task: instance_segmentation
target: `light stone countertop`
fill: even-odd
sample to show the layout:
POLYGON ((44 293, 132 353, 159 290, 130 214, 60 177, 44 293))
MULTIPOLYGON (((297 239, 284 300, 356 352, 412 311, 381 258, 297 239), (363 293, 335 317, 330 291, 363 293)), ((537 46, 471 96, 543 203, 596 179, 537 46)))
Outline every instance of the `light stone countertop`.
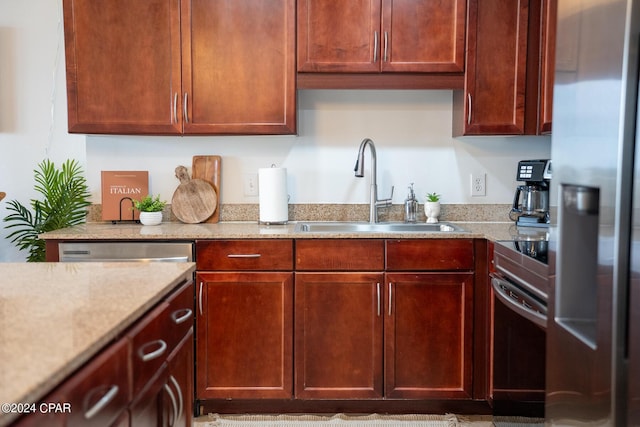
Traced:
POLYGON ((46 240, 52 239, 71 240, 184 240, 207 239, 244 239, 267 238, 486 238, 490 240, 511 240, 518 232, 513 222, 449 222, 462 228, 465 232, 444 232, 404 233, 400 232, 388 233, 323 233, 295 232, 295 221, 284 225, 262 225, 255 222, 239 221, 237 222, 222 222, 214 224, 185 224, 178 222, 165 222, 155 226, 144 226, 133 223, 121 223, 113 224, 106 222, 91 222, 73 227, 49 232, 40 236, 46 240))
MULTIPOLYGON (((192 279, 195 263, 0 263, 0 403, 36 403, 78 368, 88 361, 101 349, 124 331, 185 279, 192 279)), ((17 415, 0 413, 0 425, 4 425, 17 415)))

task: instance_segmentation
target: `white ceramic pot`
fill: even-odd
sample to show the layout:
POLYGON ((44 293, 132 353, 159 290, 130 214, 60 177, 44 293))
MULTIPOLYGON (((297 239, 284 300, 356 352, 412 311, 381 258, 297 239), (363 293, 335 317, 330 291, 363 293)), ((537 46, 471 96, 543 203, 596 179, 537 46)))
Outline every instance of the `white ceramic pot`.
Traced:
POLYGON ((425 201, 424 206, 425 214, 427 218, 426 223, 438 223, 438 217, 440 214, 440 201, 435 202, 425 201))
POLYGON ((162 221, 162 213, 161 211, 159 212, 140 212, 140 216, 139 217, 141 224, 146 225, 157 225, 161 223, 162 221))

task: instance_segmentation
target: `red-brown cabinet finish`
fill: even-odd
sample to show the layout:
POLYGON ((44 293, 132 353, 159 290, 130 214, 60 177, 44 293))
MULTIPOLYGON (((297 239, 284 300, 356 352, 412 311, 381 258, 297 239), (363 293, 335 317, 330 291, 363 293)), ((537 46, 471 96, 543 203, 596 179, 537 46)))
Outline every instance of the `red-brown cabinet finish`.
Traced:
POLYGON ((82 133, 127 134, 296 134, 295 58, 295 0, 277 0, 266 2, 259 0, 112 0, 108 1, 64 0, 64 15, 69 132, 82 133))
POLYGON ((533 135, 550 132, 555 48, 556 0, 470 0, 468 13, 466 69, 464 91, 454 91, 453 116, 453 136, 468 135, 533 135))
POLYGON ((383 273, 297 273, 295 285, 296 308, 295 313, 295 396, 299 399, 348 399, 383 398, 382 372, 383 350, 383 326, 381 285, 383 278, 383 273))
POLYGON ((104 1, 82 0, 64 0, 64 19, 67 79, 68 123, 69 131, 77 133, 172 134, 182 133, 181 100, 176 99, 174 116, 174 95, 181 96, 180 18, 180 5, 178 1, 156 0, 116 0, 104 1))
POLYGON ((454 115, 454 133, 467 135, 484 134, 523 134, 526 82, 526 73, 529 0, 469 0, 469 18, 467 30, 467 67, 464 93, 456 92, 454 101, 464 107, 464 114, 461 118, 454 115), (455 129, 460 125, 464 130, 455 129))
POLYGON ((198 271, 291 271, 293 267, 293 241, 289 239, 243 239, 239 240, 196 240, 196 262, 198 271))
POLYGON ((464 45, 466 2, 462 0, 444 2, 437 0, 304 0, 298 2, 298 72, 374 73, 385 72, 464 72, 464 45))
POLYGON ((182 101, 184 134, 296 134, 295 40, 295 0, 237 0, 233 1, 215 0, 182 0, 182 101))
POLYGON ((424 399, 436 398, 445 399, 468 399, 472 397, 473 368, 472 364, 473 298, 474 273, 439 273, 386 273, 388 305, 385 315, 385 396, 389 398, 424 399))
POLYGON ((199 286, 197 306, 196 393, 198 399, 269 398, 291 398, 293 370, 293 272, 249 272, 239 271, 235 272, 199 272, 195 278, 199 286))
POLYGON ((540 134, 547 134, 551 133, 552 127, 553 93, 555 66, 556 36, 557 14, 557 0, 542 0, 541 53, 540 76, 540 109, 539 128, 538 130, 540 134))

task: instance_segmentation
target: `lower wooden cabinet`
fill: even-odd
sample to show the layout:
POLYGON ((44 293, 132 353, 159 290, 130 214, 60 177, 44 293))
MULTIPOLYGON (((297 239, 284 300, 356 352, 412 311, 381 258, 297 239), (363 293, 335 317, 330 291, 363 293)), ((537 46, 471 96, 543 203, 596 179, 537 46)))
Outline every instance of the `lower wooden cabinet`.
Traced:
POLYGON ((188 281, 155 306, 121 337, 107 347, 40 402, 69 403, 72 411, 64 413, 45 413, 41 411, 20 419, 14 424, 21 427, 62 426, 156 427, 160 426, 187 427, 192 425, 193 403, 193 281, 188 281))
POLYGON ((385 361, 385 396, 389 398, 418 399, 472 399, 473 368, 472 336, 473 326, 473 272, 458 273, 390 273, 385 276, 387 303, 384 323, 385 361))
POLYGON ((295 378, 295 398, 308 399, 344 399, 383 398, 382 368, 383 321, 381 288, 383 273, 297 273, 295 287, 295 378))
POLYGON ((293 393, 292 385, 293 333, 293 272, 207 272, 197 274, 196 280, 199 285, 197 308, 197 345, 196 362, 197 368, 196 387, 198 399, 233 398, 290 398, 293 393))
POLYGON ((329 411, 348 410, 368 400, 371 408, 413 410, 428 402, 474 402, 481 398, 474 391, 474 310, 476 274, 474 239, 298 239, 294 241, 276 239, 270 242, 243 240, 214 240, 197 242, 196 309, 196 397, 199 410, 221 408, 244 412, 271 410, 299 412, 323 408, 329 411))

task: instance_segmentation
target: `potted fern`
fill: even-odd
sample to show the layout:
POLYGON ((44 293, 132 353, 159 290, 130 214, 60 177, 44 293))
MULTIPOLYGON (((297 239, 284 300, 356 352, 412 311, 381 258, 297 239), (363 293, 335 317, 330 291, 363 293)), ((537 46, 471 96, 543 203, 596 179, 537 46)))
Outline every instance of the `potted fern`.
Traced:
POLYGON ((140 211, 140 222, 144 225, 159 225, 162 221, 162 212, 166 204, 165 201, 160 200, 160 194, 153 198, 150 194, 139 200, 134 200, 134 208, 140 211))
POLYGON ((79 164, 74 160, 67 160, 60 169, 56 168, 54 163, 46 159, 38 164, 38 169, 34 170, 35 190, 43 196, 43 200, 31 199, 30 208, 15 200, 8 202, 8 211, 13 212, 3 219, 8 224, 4 227, 13 231, 6 237, 21 250, 28 250, 27 262, 40 262, 45 261, 45 241, 37 237, 42 233, 64 228, 86 222, 86 209, 90 204, 89 199, 90 195, 83 172, 79 164))
POLYGON ((434 192, 426 194, 426 199, 424 205, 425 214, 427 217, 426 223, 438 223, 438 217, 440 214, 440 200, 441 196, 434 192))

